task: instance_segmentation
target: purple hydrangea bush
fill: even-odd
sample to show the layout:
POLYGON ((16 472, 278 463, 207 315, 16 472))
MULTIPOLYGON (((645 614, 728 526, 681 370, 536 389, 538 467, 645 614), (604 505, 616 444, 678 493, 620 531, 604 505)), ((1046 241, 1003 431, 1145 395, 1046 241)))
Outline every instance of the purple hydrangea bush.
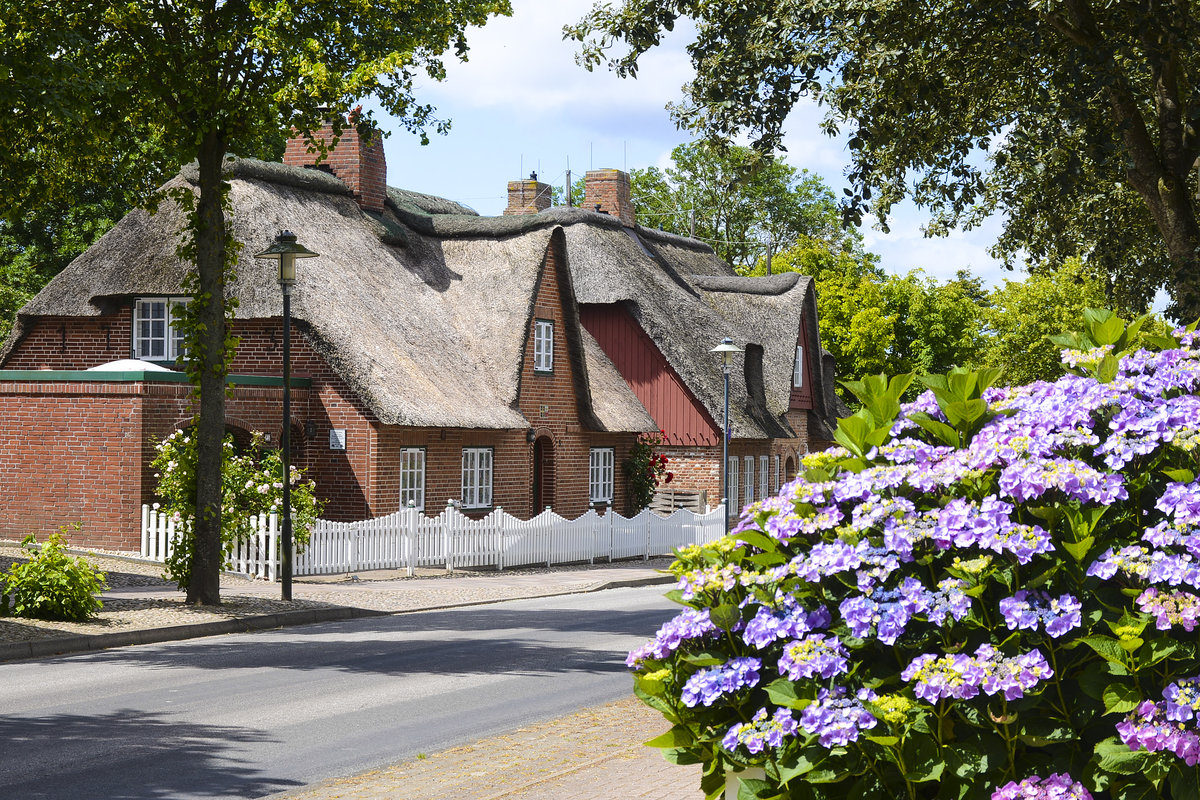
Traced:
POLYGON ((703 763, 702 788, 710 799, 722 795, 726 773, 761 766, 766 778, 743 780, 738 798, 1048 800, 1061 798, 1194 800, 1200 796, 1200 660, 1195 629, 1200 610, 1200 346, 1194 327, 1152 338, 1138 331, 1107 312, 1090 311, 1063 358, 1074 372, 1055 382, 999 389, 995 371, 960 371, 923 379, 929 390, 911 405, 898 402, 911 376, 850 383, 864 407, 839 425, 836 448, 805 458, 805 470, 776 496, 747 507, 732 534, 713 545, 681 550, 673 567, 680 584, 670 595, 687 608, 628 658, 638 695, 673 725, 652 743, 678 763, 703 763))

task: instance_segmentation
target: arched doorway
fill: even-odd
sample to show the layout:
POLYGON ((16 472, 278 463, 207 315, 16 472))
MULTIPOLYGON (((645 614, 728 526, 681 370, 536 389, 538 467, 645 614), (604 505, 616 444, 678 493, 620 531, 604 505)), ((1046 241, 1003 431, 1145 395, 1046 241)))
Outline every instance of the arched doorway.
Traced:
POLYGON ((793 480, 796 474, 796 462, 793 456, 789 454, 786 459, 784 477, 785 482, 793 480))
POLYGON ((552 439, 548 436, 543 435, 537 437, 534 444, 533 459, 533 515, 540 513, 547 507, 554 507, 555 483, 554 446, 552 439))

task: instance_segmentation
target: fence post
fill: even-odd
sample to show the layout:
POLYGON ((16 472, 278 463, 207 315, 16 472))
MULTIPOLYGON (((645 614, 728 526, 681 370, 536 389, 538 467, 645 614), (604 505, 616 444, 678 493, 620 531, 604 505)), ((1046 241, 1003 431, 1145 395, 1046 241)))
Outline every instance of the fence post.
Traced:
MULTIPOLYGON (((266 541, 267 547, 268 580, 273 582, 279 579, 279 538, 278 513, 270 513, 268 520, 268 525, 266 541)), ((310 547, 312 540, 312 535, 310 531, 310 547)))
POLYGON ((446 510, 443 514, 442 535, 442 547, 445 560, 447 573, 453 573, 453 560, 451 550, 451 540, 452 542, 451 530, 454 508, 453 500, 448 498, 446 510))
POLYGON ((644 557, 644 561, 648 561, 651 547, 651 539, 652 533, 651 529, 652 523, 652 512, 647 508, 642 511, 645 517, 644 557))
POLYGON ((402 534, 402 541, 404 548, 406 563, 406 573, 409 578, 414 575, 415 555, 415 543, 416 539, 415 532, 417 517, 417 511, 414 500, 409 500, 402 522, 403 529, 402 534))

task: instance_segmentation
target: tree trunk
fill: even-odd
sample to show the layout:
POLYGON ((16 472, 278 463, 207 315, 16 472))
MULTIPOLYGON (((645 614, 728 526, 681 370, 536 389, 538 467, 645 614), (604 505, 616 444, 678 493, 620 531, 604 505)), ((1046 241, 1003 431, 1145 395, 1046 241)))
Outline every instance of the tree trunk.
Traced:
POLYGON ((217 606, 220 602, 220 574, 222 563, 221 520, 223 444, 225 420, 225 263, 226 235, 222 188, 222 164, 226 145, 219 132, 209 131, 199 149, 199 196, 197 201, 195 243, 198 296, 191 301, 202 303, 197 321, 203 326, 199 339, 201 351, 191 355, 201 363, 199 413, 195 428, 197 453, 195 545, 187 603, 217 606))

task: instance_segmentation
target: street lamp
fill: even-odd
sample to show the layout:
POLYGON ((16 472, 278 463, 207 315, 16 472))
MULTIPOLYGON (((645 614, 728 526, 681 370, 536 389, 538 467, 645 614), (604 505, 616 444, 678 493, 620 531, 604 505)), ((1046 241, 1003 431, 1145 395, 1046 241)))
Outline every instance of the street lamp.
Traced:
POLYGON ((733 355, 745 351, 735 346, 731 337, 725 337, 719 345, 709 351, 719 354, 722 360, 722 366, 724 381, 724 423, 722 435, 723 441, 721 472, 722 496, 724 500, 725 514, 725 530, 729 531, 729 524, 730 502, 728 480, 728 448, 730 436, 729 419, 729 391, 730 371, 733 355))
POLYGON ((272 245, 254 257, 278 261, 278 277, 283 297, 283 423, 281 439, 283 501, 283 517, 281 534, 282 546, 282 563, 281 567, 282 599, 289 602, 292 598, 292 563, 293 547, 290 487, 290 303, 291 289, 296 281, 296 259, 314 257, 318 255, 297 243, 296 235, 286 230, 277 235, 272 245))

